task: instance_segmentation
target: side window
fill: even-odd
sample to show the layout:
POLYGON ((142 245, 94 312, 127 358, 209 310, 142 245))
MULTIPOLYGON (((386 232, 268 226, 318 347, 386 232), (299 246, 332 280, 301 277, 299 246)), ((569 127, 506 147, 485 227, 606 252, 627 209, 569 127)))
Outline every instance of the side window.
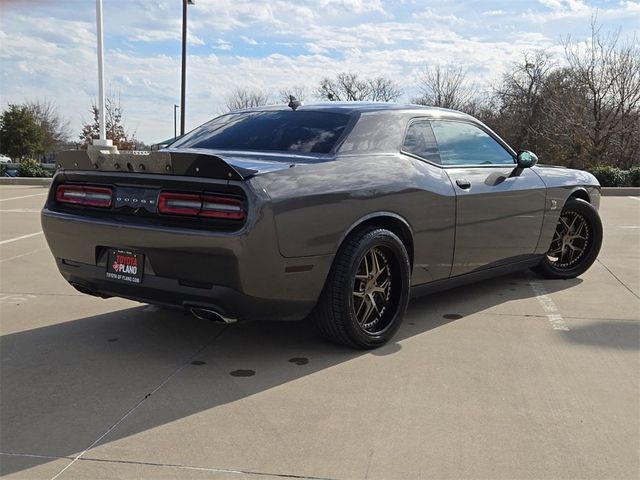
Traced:
POLYGON ((513 164, 514 160, 510 153, 489 135, 477 126, 466 123, 451 121, 431 121, 432 127, 435 135, 442 165, 474 165, 497 164, 513 164))
POLYGON ((429 121, 414 121, 409 125, 403 145, 402 150, 417 156, 435 163, 440 163, 440 158, 434 134, 429 121))

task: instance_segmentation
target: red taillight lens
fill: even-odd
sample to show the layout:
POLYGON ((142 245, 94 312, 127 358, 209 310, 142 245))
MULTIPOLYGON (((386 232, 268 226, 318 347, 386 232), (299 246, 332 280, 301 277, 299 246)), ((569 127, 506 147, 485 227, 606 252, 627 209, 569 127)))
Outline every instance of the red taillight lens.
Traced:
POLYGON ((244 218, 245 214, 242 201, 238 198, 206 195, 164 192, 159 195, 158 204, 158 212, 166 214, 184 215, 223 219, 240 220, 244 218))
POLYGON ((59 185, 56 190, 56 200, 61 203, 75 204, 80 205, 107 208, 111 207, 112 201, 112 192, 111 188, 105 187, 98 187, 79 185, 59 185))
POLYGON ((200 212, 202 203, 200 195, 194 194, 166 193, 161 193, 158 202, 158 212, 166 214, 191 215, 196 215, 200 212))
POLYGON ((199 216, 213 218, 230 219, 239 220, 244 218, 244 212, 242 202, 238 199, 226 197, 212 196, 203 195, 202 198, 202 208, 199 216))

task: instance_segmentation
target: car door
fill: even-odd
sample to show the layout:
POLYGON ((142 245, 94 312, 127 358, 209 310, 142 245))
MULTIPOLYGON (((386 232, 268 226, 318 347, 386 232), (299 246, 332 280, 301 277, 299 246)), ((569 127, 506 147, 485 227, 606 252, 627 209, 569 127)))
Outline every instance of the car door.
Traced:
POLYGON ((533 255, 536 248, 543 220, 546 193, 543 181, 532 169, 516 169, 514 154, 488 132, 475 123, 450 120, 433 120, 431 124, 437 144, 440 161, 454 188, 456 196, 456 226, 454 255, 451 277, 528 258, 533 255))
POLYGON ((414 163, 416 192, 411 195, 411 200, 408 206, 412 213, 409 219, 413 229, 414 254, 412 276, 412 286, 448 278, 450 274, 452 266, 455 229, 455 193, 446 173, 440 164, 434 136, 428 120, 422 117, 416 117, 409 122, 401 150, 402 153, 416 159, 414 163))

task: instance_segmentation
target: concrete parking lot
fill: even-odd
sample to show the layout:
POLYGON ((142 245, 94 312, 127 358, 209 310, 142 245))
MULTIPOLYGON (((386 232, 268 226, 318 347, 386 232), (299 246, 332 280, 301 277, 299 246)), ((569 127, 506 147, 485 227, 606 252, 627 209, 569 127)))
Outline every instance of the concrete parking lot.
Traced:
POLYGON ((0 473, 7 478, 35 479, 188 478, 239 479, 243 478, 402 479, 412 478, 489 479, 636 479, 640 477, 640 197, 604 197, 601 205, 606 237, 599 260, 581 279, 547 282, 526 271, 413 301, 395 342, 374 352, 355 352, 321 341, 305 323, 247 323, 225 327, 178 313, 119 299, 102 300, 79 294, 60 278, 42 235, 38 213, 47 192, 43 187, 1 186, 0 191, 0 297, 1 357, 0 473))

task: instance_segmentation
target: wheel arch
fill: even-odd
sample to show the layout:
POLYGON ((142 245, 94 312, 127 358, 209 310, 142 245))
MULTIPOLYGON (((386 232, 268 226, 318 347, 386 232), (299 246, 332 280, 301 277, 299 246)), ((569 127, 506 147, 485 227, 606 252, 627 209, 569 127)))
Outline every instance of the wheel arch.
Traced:
POLYGON ((411 270, 413 269, 414 259, 414 250, 413 231, 409 223, 401 216, 395 213, 383 211, 371 213, 359 219, 348 228, 338 242, 338 247, 336 251, 339 251, 347 238, 364 228, 371 227, 378 227, 387 229, 398 236, 406 248, 409 259, 411 270))
POLYGON ((581 187, 576 187, 570 194, 567 198, 567 201, 572 198, 577 198, 586 201, 586 202, 591 204, 591 198, 589 194, 585 189, 581 187))

